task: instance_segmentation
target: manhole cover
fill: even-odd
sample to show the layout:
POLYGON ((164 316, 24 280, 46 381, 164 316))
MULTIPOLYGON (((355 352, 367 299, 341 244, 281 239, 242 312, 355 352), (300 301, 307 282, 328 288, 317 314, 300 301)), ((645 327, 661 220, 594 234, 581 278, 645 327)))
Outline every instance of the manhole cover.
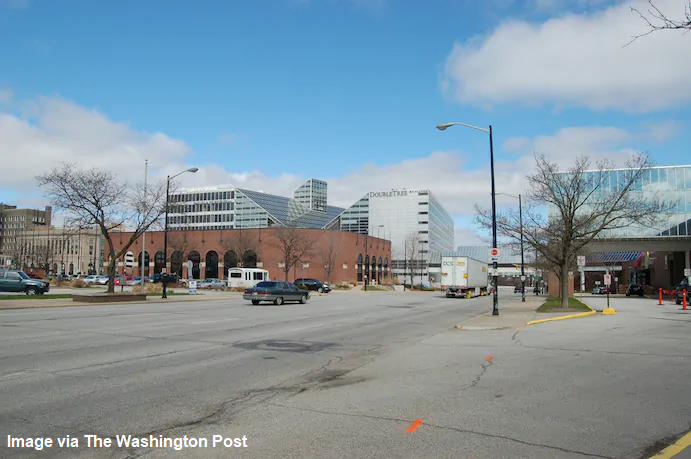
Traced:
POLYGON ((262 341, 239 343, 233 346, 250 350, 259 350, 278 351, 302 353, 318 352, 325 349, 340 346, 335 343, 309 342, 278 340, 262 340, 262 341))

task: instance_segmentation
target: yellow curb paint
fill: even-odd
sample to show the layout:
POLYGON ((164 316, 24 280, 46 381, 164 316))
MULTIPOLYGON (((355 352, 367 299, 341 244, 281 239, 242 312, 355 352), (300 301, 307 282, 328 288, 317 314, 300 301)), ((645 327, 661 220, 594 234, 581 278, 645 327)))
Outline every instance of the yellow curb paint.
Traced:
POLYGON ((673 444, 664 449, 660 452, 650 458, 651 459, 669 459, 683 451, 687 447, 691 445, 691 432, 689 432, 682 437, 673 444))
POLYGON ((570 319, 584 317, 593 315, 597 313, 597 311, 591 310, 591 311, 583 313, 576 314, 558 317, 554 318, 544 319, 527 322, 527 325, 531 325, 548 322, 555 321, 570 319))
POLYGON ((602 315, 615 315, 616 313, 614 309, 609 307, 603 310, 602 315))

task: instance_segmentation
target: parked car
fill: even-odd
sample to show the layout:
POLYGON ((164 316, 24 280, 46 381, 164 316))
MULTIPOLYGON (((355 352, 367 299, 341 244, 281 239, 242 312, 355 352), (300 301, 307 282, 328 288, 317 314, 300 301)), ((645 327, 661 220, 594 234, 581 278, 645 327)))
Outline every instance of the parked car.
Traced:
POLYGON ((0 291, 5 292, 10 292, 25 293, 29 295, 43 294, 48 292, 50 288, 50 284, 48 281, 31 278, 21 270, 8 270, 0 269, 0 291))
POLYGON ((118 286, 123 285, 131 285, 127 283, 131 281, 135 278, 132 276, 125 276, 119 275, 115 277, 114 281, 114 285, 118 286))
POLYGON ((610 287, 604 286, 597 286, 593 289, 592 294, 605 294, 610 293, 612 295, 613 291, 610 287))
POLYGON ((100 275, 102 276, 98 276, 96 280, 96 283, 100 285, 107 285, 109 280, 109 276, 105 275, 100 275))
POLYGON ((316 279, 310 278, 299 278, 294 281, 294 285, 298 286, 302 286, 306 287, 310 291, 316 291, 320 293, 328 293, 332 290, 331 286, 316 279))
POLYGON ((197 287, 199 289, 225 290, 226 288, 225 284, 222 280, 215 278, 208 278, 198 282, 197 287))
POLYGON ((127 280, 126 284, 127 286, 131 286, 140 285, 142 281, 141 277, 137 277, 127 280))
POLYGON ((82 280, 87 284, 95 284, 100 276, 94 275, 90 275, 86 277, 82 280))
POLYGON ((523 286, 521 285, 516 285, 514 289, 514 293, 522 293, 523 291, 523 286))
POLYGON ((263 281, 252 287, 244 290, 243 298, 251 301, 253 305, 257 305, 262 301, 267 301, 272 302, 277 305, 281 305, 286 301, 297 301, 303 304, 307 303, 309 296, 309 291, 300 289, 292 283, 279 281, 263 281))
POLYGON ((154 283, 158 283, 163 281, 164 276, 165 276, 167 285, 168 284, 177 284, 179 280, 177 274, 169 274, 165 275, 160 273, 156 274, 155 274, 149 278, 149 282, 154 283))
POLYGON ((676 287, 674 295, 675 297, 675 301, 677 305, 681 305, 683 302, 684 291, 686 294, 686 301, 688 306, 690 299, 691 289, 688 284, 681 284, 676 287))
POLYGON ((631 284, 627 287, 626 292, 626 296, 638 295, 639 296, 644 296, 644 290, 642 286, 638 284, 631 284))

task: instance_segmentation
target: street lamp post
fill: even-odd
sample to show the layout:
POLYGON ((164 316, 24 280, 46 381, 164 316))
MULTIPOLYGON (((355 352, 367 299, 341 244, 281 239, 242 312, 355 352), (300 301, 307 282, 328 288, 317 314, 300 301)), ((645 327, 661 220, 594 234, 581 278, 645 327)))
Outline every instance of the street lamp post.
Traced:
MULTIPOLYGON (((141 292, 145 294, 145 278, 144 274, 145 270, 146 255, 146 231, 143 231, 142 236, 142 244, 141 263, 140 274, 141 280, 141 292)), ((146 217, 146 201, 147 187, 148 165, 148 159, 146 159, 145 162, 144 195, 143 194, 144 205, 144 214, 146 217)), ((167 205, 167 200, 166 202, 166 207, 167 205)), ((166 208, 166 213, 167 211, 167 206, 166 208)))
POLYGON ((162 277, 163 289, 162 298, 167 298, 167 278, 169 273, 167 272, 168 254, 168 224, 169 202, 169 194, 170 180, 186 172, 195 173, 199 170, 197 169, 199 168, 194 167, 184 170, 173 176, 167 176, 166 192, 165 211, 164 236, 164 268, 166 271, 162 277))
POLYGON ((523 223, 522 218, 522 203, 521 194, 519 194, 519 217, 520 235, 521 257, 521 270, 522 292, 522 302, 525 302, 525 274, 524 251, 523 223))
MULTIPOLYGON (((487 129, 459 122, 451 122, 438 124, 436 129, 443 131, 451 126, 458 125, 485 132, 489 134, 490 152, 491 186, 492 220, 492 226, 493 248, 497 248, 497 231, 496 208, 495 178, 494 169, 493 140, 492 128, 491 124, 487 129)), ((498 260, 493 262, 493 307, 492 316, 499 316, 498 301, 498 260)))

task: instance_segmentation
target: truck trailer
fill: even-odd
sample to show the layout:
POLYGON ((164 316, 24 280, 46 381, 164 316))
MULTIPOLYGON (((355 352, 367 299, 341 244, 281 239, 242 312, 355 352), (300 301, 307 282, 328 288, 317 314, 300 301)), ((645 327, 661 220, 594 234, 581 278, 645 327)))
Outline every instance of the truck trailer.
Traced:
POLYGON ((483 261, 467 257, 453 256, 442 256, 442 283, 445 287, 446 297, 449 298, 460 296, 468 298, 475 296, 483 296, 487 294, 489 284, 488 279, 488 263, 483 261))

